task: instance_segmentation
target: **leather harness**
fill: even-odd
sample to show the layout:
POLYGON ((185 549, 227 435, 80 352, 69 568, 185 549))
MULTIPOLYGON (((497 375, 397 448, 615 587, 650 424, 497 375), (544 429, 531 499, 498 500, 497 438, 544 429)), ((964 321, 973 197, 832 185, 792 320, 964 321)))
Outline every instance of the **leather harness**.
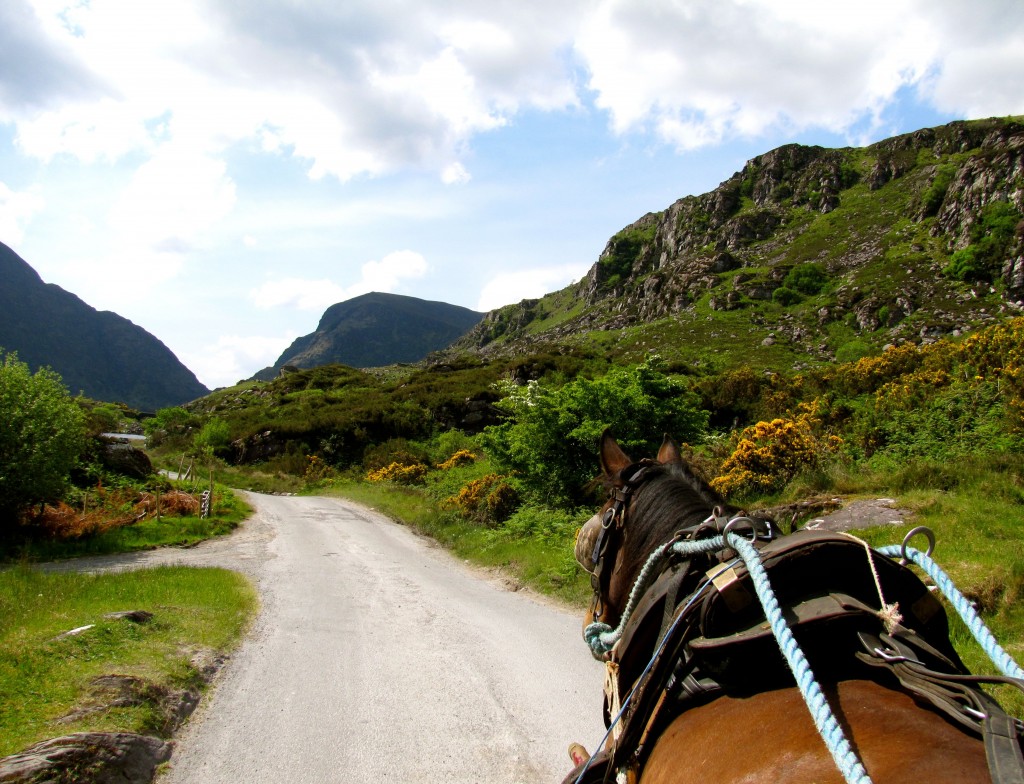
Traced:
MULTIPOLYGON (((874 579, 864 544, 850 536, 805 530, 780 538, 769 521, 750 521, 755 542, 789 624, 819 678, 836 681, 854 677, 895 680, 913 696, 927 701, 951 720, 983 738, 993 784, 1024 784, 1024 761, 1020 746, 1024 723, 1007 715, 995 700, 979 687, 984 683, 1008 683, 1024 691, 1024 681, 971 675, 949 642, 947 618, 941 604, 910 569, 878 553, 870 554, 878 579, 874 579), (897 626, 887 630, 878 618, 885 601, 899 603, 903 617, 897 626)), ((612 745, 564 781, 600 782, 623 770, 631 780, 637 779, 660 733, 682 712, 724 694, 742 695, 792 685, 792 677, 782 658, 742 565, 726 568, 736 555, 727 550, 706 557, 670 559, 637 605, 614 649, 605 656, 614 697, 606 692, 605 724, 613 722, 619 695, 633 692, 612 745), (708 570, 720 573, 711 585, 708 570)), ((590 554, 595 620, 604 612, 601 594, 607 590, 631 497, 650 475, 651 462, 630 465, 619 474, 622 485, 610 490, 611 504, 602 517, 602 528, 590 554)), ((721 532, 726 518, 718 514, 676 533, 674 539, 696 539, 721 532)))

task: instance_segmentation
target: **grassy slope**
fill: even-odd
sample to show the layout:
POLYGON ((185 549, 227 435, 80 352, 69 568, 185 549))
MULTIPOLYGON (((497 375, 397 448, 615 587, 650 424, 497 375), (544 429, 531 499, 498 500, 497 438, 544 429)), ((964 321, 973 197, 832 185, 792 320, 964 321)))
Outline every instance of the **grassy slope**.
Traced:
POLYGON ((255 589, 240 575, 227 570, 163 567, 108 575, 48 574, 23 568, 0 572, 0 721, 0 757, 14 753, 39 740, 78 731, 126 731, 167 736, 166 718, 158 704, 160 691, 201 687, 201 678, 190 658, 201 651, 229 651, 237 642, 256 610, 255 589), (97 704, 90 695, 93 678, 110 674, 141 677, 154 686, 153 692, 135 706, 104 709, 69 723, 59 720, 75 709, 97 704), (144 624, 102 618, 107 613, 139 609, 153 612, 153 620, 144 624), (94 623, 94 627, 78 635, 56 639, 61 633, 94 623))

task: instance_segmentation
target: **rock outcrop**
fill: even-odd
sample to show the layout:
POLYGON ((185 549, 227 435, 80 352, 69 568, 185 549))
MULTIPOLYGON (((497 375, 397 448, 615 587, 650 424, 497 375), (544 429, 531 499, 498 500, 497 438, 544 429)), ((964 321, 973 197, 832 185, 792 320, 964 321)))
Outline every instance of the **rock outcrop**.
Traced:
POLYGON ((585 278, 565 291, 491 312, 452 350, 508 355, 598 330, 612 330, 666 320, 697 319, 700 306, 719 313, 759 308, 758 303, 777 303, 784 308, 804 299, 803 295, 776 296, 793 267, 814 263, 828 275, 828 291, 810 314, 760 308, 751 323, 800 342, 806 353, 823 358, 820 331, 831 322, 844 322, 863 334, 891 331, 878 341, 919 340, 985 323, 1024 300, 1024 220, 990 281, 958 278, 945 272, 953 254, 971 243, 985 208, 999 203, 1024 216, 1024 125, 1012 118, 953 123, 891 138, 865 148, 828 149, 790 144, 756 157, 712 192, 681 198, 662 212, 647 214, 612 237, 585 278), (585 305, 560 320, 550 301, 553 297, 585 305), (540 317, 556 325, 545 330, 535 328, 540 317))

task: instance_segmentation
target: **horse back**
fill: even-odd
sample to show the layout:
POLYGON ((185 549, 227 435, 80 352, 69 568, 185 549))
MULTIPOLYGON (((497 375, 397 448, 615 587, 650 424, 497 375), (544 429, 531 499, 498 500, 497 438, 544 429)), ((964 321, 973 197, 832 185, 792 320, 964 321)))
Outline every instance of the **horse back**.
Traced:
MULTIPOLYGON (((797 689, 787 688, 740 697, 724 696, 680 714, 661 734, 643 770, 639 784, 686 784, 699 782, 759 784, 843 784, 843 778, 827 750, 797 689)), ((990 777, 982 741, 966 734, 940 714, 917 703, 909 695, 871 681, 851 680, 824 687, 831 706, 875 784, 904 784, 988 781, 990 777)))

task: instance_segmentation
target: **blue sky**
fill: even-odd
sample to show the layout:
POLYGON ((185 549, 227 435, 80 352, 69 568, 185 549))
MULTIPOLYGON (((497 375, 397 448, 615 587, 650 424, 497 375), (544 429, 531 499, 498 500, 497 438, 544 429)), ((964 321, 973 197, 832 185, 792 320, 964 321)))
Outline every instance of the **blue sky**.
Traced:
POLYGON ((273 362, 294 337, 312 332, 326 306, 370 290, 389 291, 486 310, 561 288, 586 274, 610 236, 648 211, 660 211, 680 197, 709 191, 758 154, 792 141, 835 146, 857 145, 955 119, 1024 114, 1024 4, 1016 0, 834 0, 516 0, 344 0, 236 3, 230 0, 5 0, 0 9, 0 237, 42 275, 99 309, 115 310, 159 337, 210 387, 230 384, 273 362))

